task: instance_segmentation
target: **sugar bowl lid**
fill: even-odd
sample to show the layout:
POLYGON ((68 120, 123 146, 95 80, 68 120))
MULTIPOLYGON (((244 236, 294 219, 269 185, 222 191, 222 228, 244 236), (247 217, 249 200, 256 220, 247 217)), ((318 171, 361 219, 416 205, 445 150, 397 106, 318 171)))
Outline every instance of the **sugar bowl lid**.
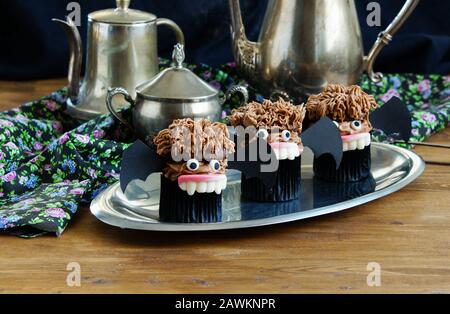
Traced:
POLYGON ((184 45, 178 43, 175 45, 172 57, 174 64, 175 65, 161 72, 149 81, 142 84, 136 88, 136 92, 147 99, 156 100, 188 102, 195 102, 204 101, 218 96, 218 91, 211 86, 187 68, 183 67, 183 63, 185 56, 184 49, 184 45))
POLYGON ((107 9, 90 13, 88 16, 89 20, 96 22, 112 24, 130 24, 147 23, 153 21, 158 17, 150 13, 138 10, 130 9, 129 6, 131 0, 116 0, 116 8, 112 9, 107 9))

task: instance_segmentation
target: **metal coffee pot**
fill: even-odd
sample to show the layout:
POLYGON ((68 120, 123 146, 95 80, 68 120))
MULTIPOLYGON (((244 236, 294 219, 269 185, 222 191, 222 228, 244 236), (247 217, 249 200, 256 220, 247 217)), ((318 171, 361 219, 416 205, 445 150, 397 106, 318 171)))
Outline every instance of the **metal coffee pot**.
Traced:
POLYGON ((419 0, 407 0, 399 13, 390 25, 381 33, 367 56, 363 56, 363 48, 357 14, 354 1, 350 0, 269 0, 266 13, 258 42, 251 42, 246 37, 240 9, 239 0, 229 0, 232 20, 231 27, 234 56, 241 74, 254 86, 268 93, 288 94, 294 97, 299 97, 321 91, 327 83, 354 84, 358 82, 361 74, 365 70, 373 81, 381 81, 382 75, 373 71, 374 62, 383 47, 391 41, 392 37, 418 4, 419 0))
POLYGON ((195 119, 204 118, 214 121, 220 119, 221 106, 229 97, 235 93, 239 95, 243 104, 248 101, 247 89, 242 86, 235 86, 228 91, 223 99, 219 97, 219 92, 188 69, 182 66, 185 57, 183 44, 176 44, 173 55, 174 66, 166 69, 150 80, 136 87, 136 100, 122 87, 109 88, 106 99, 107 108, 114 117, 133 131, 142 140, 149 143, 156 134, 161 130, 168 127, 174 119, 189 118, 195 119), (112 101, 115 95, 123 95, 132 108, 132 120, 131 124, 116 113, 112 101))
POLYGON ((68 17, 67 21, 52 19, 61 24, 68 37, 71 52, 68 77, 69 85, 68 111, 72 116, 81 120, 88 120, 94 118, 100 114, 107 113, 105 106, 105 99, 108 87, 113 86, 122 86, 131 90, 141 83, 155 76, 159 71, 157 47, 157 26, 162 25, 169 26, 174 32, 179 43, 184 43, 184 36, 181 30, 173 21, 157 17, 153 14, 129 8, 130 0, 116 0, 117 8, 93 12, 88 15, 88 37, 85 76, 80 88, 82 57, 82 45, 80 35, 74 24, 68 17))

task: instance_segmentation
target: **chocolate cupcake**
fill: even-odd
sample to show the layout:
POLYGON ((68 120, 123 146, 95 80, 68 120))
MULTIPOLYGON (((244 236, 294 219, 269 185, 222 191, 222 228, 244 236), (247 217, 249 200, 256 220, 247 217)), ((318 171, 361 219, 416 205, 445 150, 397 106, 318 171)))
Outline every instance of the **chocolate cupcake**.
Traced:
POLYGON ((301 169, 301 160, 300 156, 303 151, 303 145, 300 136, 302 129, 302 123, 305 116, 305 110, 303 105, 297 106, 280 99, 274 103, 265 99, 263 103, 252 102, 242 107, 233 110, 228 120, 233 127, 241 126, 247 128, 256 128, 256 136, 266 140, 271 147, 279 163, 274 186, 269 188, 264 184, 260 178, 255 177, 247 178, 243 173, 241 180, 242 197, 250 200, 275 202, 292 200, 298 198, 300 189, 301 169))
POLYGON ((306 105, 307 115, 308 119, 312 122, 318 121, 322 117, 326 116, 333 120, 339 129, 343 144, 343 157, 340 165, 336 170, 336 164, 333 158, 329 155, 323 155, 314 159, 314 172, 316 177, 326 180, 344 182, 362 180, 370 175, 371 161, 370 149, 372 125, 369 120, 369 112, 378 106, 373 96, 366 94, 359 86, 353 85, 348 87, 341 85, 329 84, 320 94, 310 96, 306 105))
POLYGON ((222 123, 213 123, 205 119, 198 120, 186 119, 180 119, 173 122, 168 128, 161 131, 154 139, 157 154, 163 157, 167 160, 161 176, 160 217, 162 221, 185 223, 209 223, 221 221, 222 213, 222 191, 226 188, 227 178, 225 174, 227 167, 227 155, 234 153, 234 143, 230 140, 226 125, 222 123))

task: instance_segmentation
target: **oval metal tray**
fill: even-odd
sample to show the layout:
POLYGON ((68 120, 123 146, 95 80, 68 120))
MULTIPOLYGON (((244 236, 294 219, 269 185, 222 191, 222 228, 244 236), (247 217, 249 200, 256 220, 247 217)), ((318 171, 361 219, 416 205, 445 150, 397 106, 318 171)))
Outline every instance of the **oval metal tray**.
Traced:
POLYGON ((306 150, 302 156, 302 177, 300 198, 294 201, 275 203, 260 203, 241 200, 240 193, 240 173, 236 171, 229 171, 227 188, 223 193, 223 203, 222 222, 197 224, 185 223, 166 223, 158 220, 159 194, 159 174, 153 174, 144 182, 137 180, 132 182, 123 194, 118 183, 111 186, 96 197, 91 204, 91 211, 97 218, 105 223, 122 228, 159 231, 194 231, 232 229, 254 227, 294 221, 336 212, 360 205, 385 196, 399 190, 417 178, 423 171, 425 167, 423 160, 416 154, 408 150, 391 145, 376 143, 372 143, 371 148, 372 161, 371 178, 355 183, 339 183, 322 181, 314 179, 312 168, 312 153, 306 150))

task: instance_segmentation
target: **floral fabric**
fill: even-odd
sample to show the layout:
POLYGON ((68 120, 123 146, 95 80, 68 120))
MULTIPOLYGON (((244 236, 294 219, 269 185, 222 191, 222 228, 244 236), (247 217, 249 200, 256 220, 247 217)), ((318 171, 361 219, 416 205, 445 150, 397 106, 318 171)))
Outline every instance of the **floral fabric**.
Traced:
MULTIPOLYGON (((421 75, 407 74, 397 75, 394 74, 385 76, 380 83, 374 83, 364 77, 360 84, 362 88, 375 96, 380 106, 395 96, 403 100, 407 105, 412 117, 412 133, 410 139, 411 142, 421 142, 431 135, 443 129, 450 124, 450 76, 443 77, 438 75, 421 75)), ((390 139, 379 130, 374 133, 375 140, 381 141, 385 141, 390 139)))
MULTIPOLYGON (((25 237, 30 237, 49 232, 59 235, 63 232, 76 212, 80 204, 87 204, 110 184, 118 179, 122 153, 135 138, 109 115, 103 115, 94 120, 81 124, 75 121, 64 112, 68 89, 64 88, 42 99, 25 104, 16 109, 0 113, 0 229, 25 237)), ((420 141, 449 125, 450 105, 450 78, 433 75, 405 75, 387 75, 380 84, 373 84, 364 76, 360 84, 365 90, 375 95, 380 104, 397 95, 407 103, 414 119, 413 124, 412 140, 420 141)), ((232 86, 244 82, 237 76, 234 64, 227 64, 219 69, 201 65, 189 65, 190 69, 220 91, 222 96, 226 90, 232 86)), ((238 104, 238 99, 232 99, 223 106, 222 119, 238 104)), ((129 118, 131 110, 125 109, 121 113, 125 118, 129 118)), ((161 60, 162 69, 170 65, 167 60, 161 60)), ((383 133, 377 133, 378 140, 387 140, 383 133)), ((261 98, 256 92, 254 97, 261 98)))
MULTIPOLYGON (((64 89, 40 100, 0 114, 0 229, 13 229, 17 234, 23 226, 29 236, 31 227, 41 231, 54 232, 58 235, 61 234, 76 211, 80 203, 87 203, 109 184, 117 180, 120 169, 121 154, 128 145, 117 141, 121 139, 117 131, 120 130, 111 117, 105 115, 81 125, 67 132, 64 131, 72 124, 64 112, 66 90, 64 89)), ((125 130, 121 134, 127 134, 125 130)))

